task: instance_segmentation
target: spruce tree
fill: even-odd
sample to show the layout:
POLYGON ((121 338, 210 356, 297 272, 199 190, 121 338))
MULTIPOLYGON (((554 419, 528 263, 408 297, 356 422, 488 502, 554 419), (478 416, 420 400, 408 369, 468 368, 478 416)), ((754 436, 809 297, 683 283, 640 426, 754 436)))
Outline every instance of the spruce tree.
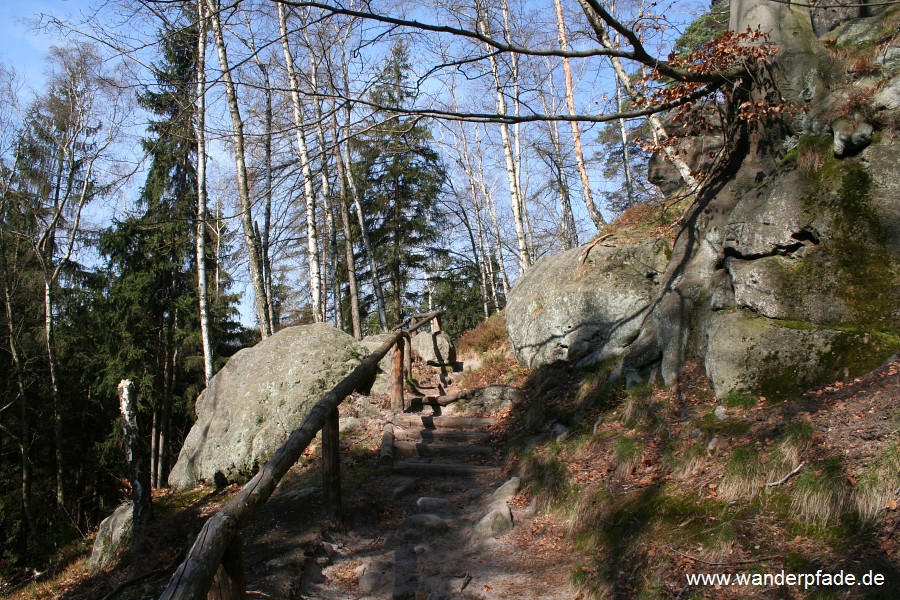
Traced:
MULTIPOLYGON (((199 338, 195 276, 194 223, 196 207, 196 143, 193 125, 193 101, 198 64, 196 53, 198 28, 192 24, 161 31, 162 60, 155 68, 155 85, 139 94, 137 102, 153 116, 142 144, 150 160, 149 170, 138 201, 137 214, 118 223, 103 236, 102 244, 114 276, 111 293, 118 343, 115 379, 130 378, 135 382, 143 418, 140 423, 141 433, 149 440, 150 472, 154 485, 164 485, 176 446, 172 438, 189 424, 194 399, 201 389, 204 378, 202 352, 199 338)), ((190 15, 184 15, 184 21, 190 22, 190 15)))
POLYGON ((374 122, 364 137, 356 139, 356 147, 359 157, 355 167, 378 269, 371 277, 379 277, 385 287, 389 321, 395 325, 404 319, 409 308, 417 305, 423 294, 421 276, 440 241, 441 218, 438 203, 447 176, 438 152, 432 146, 432 135, 421 119, 403 116, 390 108, 407 106, 413 97, 408 81, 410 70, 408 46, 399 42, 393 48, 371 94, 371 101, 382 108, 373 116, 374 122))

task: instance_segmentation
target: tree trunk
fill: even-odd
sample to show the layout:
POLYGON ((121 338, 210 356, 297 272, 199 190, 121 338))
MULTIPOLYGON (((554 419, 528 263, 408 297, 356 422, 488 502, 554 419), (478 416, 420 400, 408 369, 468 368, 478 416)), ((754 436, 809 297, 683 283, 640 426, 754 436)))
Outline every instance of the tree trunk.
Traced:
MULTIPOLYGON (((674 148, 664 145, 662 150, 679 172, 686 186, 692 191, 696 191, 699 185, 689 166, 678 154, 674 148)), ((602 47, 613 50, 614 46, 604 24, 587 4, 585 0, 578 0, 582 7, 602 47)), ((631 96, 636 95, 636 90, 621 61, 618 57, 612 56, 610 59, 616 76, 623 89, 631 96)), ((649 123, 654 133, 661 140, 666 140, 669 136, 661 119, 658 115, 654 114, 647 117, 649 123)))
POLYGON ((5 317, 9 342, 9 347, 16 383, 16 391, 20 416, 18 442, 21 454, 21 501, 25 527, 24 535, 26 539, 33 526, 33 521, 31 513, 31 472, 30 441, 31 437, 30 418, 25 392, 24 374, 16 342, 16 335, 12 309, 12 298, 6 265, 6 250, 3 235, 0 231, 0 273, 4 289, 5 311, 5 317))
POLYGON ((355 339, 360 340, 362 336, 360 312, 355 263, 348 205, 348 175, 345 171, 339 140, 339 130, 335 112, 332 111, 332 125, 334 132, 334 146, 335 162, 339 186, 339 207, 344 240, 345 260, 348 276, 349 298, 352 331, 355 339))
POLYGON ((56 482, 56 504, 58 510, 63 510, 65 506, 63 440, 62 409, 59 391, 58 368, 55 346, 55 336, 53 319, 52 282, 47 280, 44 285, 44 300, 45 320, 44 324, 45 344, 49 369, 52 404, 52 415, 54 435, 55 468, 56 482))
POLYGON ((206 251, 207 188, 206 175, 206 163, 207 159, 205 130, 206 92, 206 77, 205 68, 207 25, 206 21, 205 0, 198 0, 197 4, 199 27, 197 77, 197 100, 195 110, 195 121, 197 149, 197 215, 195 227, 195 251, 197 267, 197 276, 199 315, 204 362, 204 382, 208 386, 214 371, 214 360, 210 330, 207 290, 206 251))
POLYGON ((265 339, 272 334, 272 324, 269 318, 268 304, 269 300, 266 290, 259 244, 253 224, 252 209, 245 155, 245 141, 242 120, 235 87, 231 74, 220 18, 220 14, 217 0, 208 0, 209 15, 226 93, 226 101, 232 121, 234 150, 241 218, 253 289, 255 296, 255 305, 261 338, 265 339))
MULTIPOLYGON (((518 177, 508 123, 498 123, 508 179, 511 204, 516 232, 518 253, 517 257, 520 277, 531 266, 531 259, 526 236, 525 225, 525 218, 522 210, 523 205, 518 184, 518 177)), ((507 114, 507 107, 499 71, 499 67, 496 57, 490 48, 487 48, 495 88, 497 112, 502 115, 507 114)), ((490 35, 485 16, 479 16, 478 23, 478 30, 484 35, 490 35)))
MULTIPOLYGON (((627 206, 631 206, 635 203, 634 190, 634 179, 630 160, 629 139, 625 119, 618 119, 619 131, 622 145, 623 165, 626 190, 627 206)), ((616 91, 617 107, 620 112, 624 112, 624 98, 621 83, 617 77, 616 82, 616 91)))
POLYGON ((133 393, 133 386, 131 380, 123 379, 118 385, 120 405, 120 410, 123 420, 123 429, 130 482, 132 488, 133 520, 135 533, 140 532, 149 522, 152 517, 152 501, 149 474, 144 468, 141 450, 140 437, 137 422, 137 408, 133 393))
MULTIPOLYGON (((561 135, 558 122, 550 120, 547 124, 552 153, 546 153, 547 160, 551 163, 551 168, 554 172, 557 184, 561 219, 561 241, 564 249, 570 249, 578 246, 578 239, 577 230, 571 204, 571 192, 566 171, 565 158, 562 147, 561 135)), ((538 94, 545 114, 555 114, 555 108, 547 98, 548 94, 552 100, 555 96, 555 88, 552 73, 552 65, 548 59, 546 64, 548 76, 547 81, 548 93, 544 92, 543 88, 538 88, 538 94)))
POLYGON ((322 322, 322 277, 319 257, 317 229, 315 217, 315 199, 309 155, 303 125, 302 106, 299 93, 299 85, 288 38, 286 9, 283 4, 278 3, 278 12, 281 40, 287 74, 289 79, 290 93, 296 128, 296 141, 303 179, 303 189, 306 206, 307 244, 311 298, 311 307, 314 321, 322 322))
MULTIPOLYGON (((379 276, 373 248, 365 221, 365 216, 360 195, 352 171, 352 163, 349 143, 344 143, 344 165, 348 187, 355 206, 363 244, 372 277, 373 292, 375 296, 380 325, 383 331, 388 329, 387 317, 383 290, 379 276)), ((343 55, 344 51, 343 44, 341 48, 342 58, 342 72, 344 91, 344 95, 349 97, 349 69, 343 55)), ((343 127, 345 139, 349 141, 351 137, 351 108, 348 102, 345 108, 345 115, 343 127)))
MULTIPOLYGON (((579 127, 576 121, 570 121, 570 125, 575 153, 576 163, 582 184, 583 198, 587 211, 597 230, 600 231, 606 224, 605 220, 595 205, 589 178, 586 167, 583 152, 579 127)), ((563 56, 562 61, 565 80, 565 91, 567 107, 570 115, 576 115, 574 96, 574 85, 569 58, 563 56)), ((563 52, 568 51, 568 39, 562 11, 561 0, 554 0, 556 12, 560 47, 563 52)))

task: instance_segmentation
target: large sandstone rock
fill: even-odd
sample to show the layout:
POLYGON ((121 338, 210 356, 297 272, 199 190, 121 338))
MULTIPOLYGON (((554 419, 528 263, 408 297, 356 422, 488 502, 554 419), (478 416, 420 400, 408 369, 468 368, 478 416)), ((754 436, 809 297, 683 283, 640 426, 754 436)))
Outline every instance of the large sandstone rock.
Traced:
POLYGON ((620 352, 637 334, 650 301, 657 289, 660 273, 665 269, 669 248, 667 242, 651 240, 636 244, 627 241, 612 240, 607 244, 601 244, 591 248, 582 264, 582 248, 574 249, 542 259, 527 272, 511 291, 506 309, 507 330, 514 354, 521 363, 533 367, 561 360, 577 360, 587 357, 588 362, 601 361, 620 352))
POLYGON ((708 344, 705 363, 706 371, 716 396, 721 398, 732 392, 761 394, 770 399, 784 399, 813 387, 864 373, 878 366, 896 347, 888 337, 869 333, 837 330, 800 323, 773 320, 742 311, 716 313, 712 318, 708 330, 708 344))
MULTIPOLYGON (((370 389, 370 394, 386 394, 390 393, 392 365, 392 352, 388 352, 379 362, 378 367, 378 371, 370 389)), ((369 353, 373 353, 394 336, 390 333, 369 335, 359 342, 362 347, 369 353)))
POLYGON ((900 334, 900 235, 896 201, 900 187, 891 171, 900 152, 900 145, 889 140, 864 151, 859 160, 829 160, 813 177, 798 169, 786 169, 752 195, 742 198, 731 215, 723 244, 724 264, 732 282, 735 306, 772 319, 804 322, 816 325, 848 327, 900 334))
POLYGON ((89 568, 91 573, 95 573, 105 568, 114 562, 119 553, 130 545, 133 538, 133 516, 132 503, 127 503, 120 506, 108 517, 101 522, 92 550, 91 556, 89 560, 89 568))
POLYGON ((169 478, 169 484, 178 488, 192 487, 202 481, 210 481, 219 473, 229 479, 246 479, 267 461, 292 430, 300 426, 315 403, 354 368, 367 353, 352 337, 328 325, 314 324, 285 328, 253 347, 238 352, 212 380, 196 402, 197 420, 189 433, 169 478))
POLYGON ((411 343, 412 349, 414 353, 427 363, 435 366, 452 365, 456 362, 456 354, 455 347, 450 337, 446 333, 442 332, 433 333, 429 332, 420 332, 412 336, 411 343))

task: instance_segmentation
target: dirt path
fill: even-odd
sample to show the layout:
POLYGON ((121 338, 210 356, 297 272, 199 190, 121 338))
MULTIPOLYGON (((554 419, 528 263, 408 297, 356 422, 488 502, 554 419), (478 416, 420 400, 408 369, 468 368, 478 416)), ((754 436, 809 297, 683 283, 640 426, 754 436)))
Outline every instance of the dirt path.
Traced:
MULTIPOLYGON (((346 521, 344 529, 333 529, 318 537, 300 515, 319 494, 316 490, 290 487, 276 496, 248 534, 245 546, 250 597, 333 599, 419 598, 423 599, 462 598, 572 599, 575 595, 568 583, 570 547, 547 527, 547 517, 538 517, 523 501, 518 480, 505 474, 499 453, 460 458, 458 450, 448 457, 438 451, 420 456, 399 456, 397 462, 425 465, 429 470, 405 469, 401 475, 387 468, 366 479, 364 485, 348 490, 344 502, 346 521), (442 465, 475 465, 468 475, 444 474, 442 465), (504 515, 512 517, 512 531, 505 531, 504 515)), ((452 405, 435 410, 428 405, 428 398, 460 390, 430 377, 419 383, 426 399, 418 414, 427 418, 434 413, 448 418, 462 412, 452 405)), ((466 432, 457 431, 440 437, 441 446, 448 437, 470 445, 466 432)), ((403 423, 409 431, 409 414, 403 423)))

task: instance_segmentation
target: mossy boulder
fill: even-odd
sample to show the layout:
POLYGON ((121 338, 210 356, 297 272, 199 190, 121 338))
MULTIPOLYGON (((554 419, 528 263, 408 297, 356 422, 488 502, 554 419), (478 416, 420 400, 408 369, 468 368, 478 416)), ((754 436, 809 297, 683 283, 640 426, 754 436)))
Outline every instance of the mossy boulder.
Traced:
POLYGON ((133 538, 133 504, 129 502, 121 505, 108 517, 101 521, 93 546, 89 562, 89 569, 92 574, 99 572, 114 563, 120 553, 129 547, 133 538))
POLYGON ((900 339, 886 335, 860 331, 831 329, 808 323, 772 320, 749 312, 736 310, 719 312, 714 315, 707 330, 708 343, 705 361, 706 371, 716 396, 721 398, 731 393, 757 394, 776 400, 789 397, 812 387, 864 373, 878 366, 900 347, 900 339))
POLYGON ((293 430, 302 424, 314 404, 328 391, 355 368, 368 352, 349 335, 324 323, 285 328, 254 346, 240 351, 215 375, 196 403, 197 418, 186 439, 168 480, 174 488, 189 488, 201 482, 217 479, 245 480, 267 461, 293 430))
POLYGON ((615 238, 605 243, 569 250, 558 255, 546 257, 531 267, 511 291, 506 309, 507 330, 513 352, 520 362, 530 367, 534 367, 560 360, 584 359, 590 362, 599 362, 622 351, 636 336, 669 258, 670 246, 666 241, 649 239, 639 243, 615 238))
POLYGON ((724 264, 732 280, 736 306, 775 319, 803 321, 825 326, 854 327, 898 334, 900 330, 900 225, 896 203, 898 184, 891 175, 899 155, 896 142, 889 141, 867 149, 858 159, 837 160, 826 156, 817 170, 808 172, 801 168, 787 167, 754 194, 741 200, 733 211, 724 241, 724 264))

